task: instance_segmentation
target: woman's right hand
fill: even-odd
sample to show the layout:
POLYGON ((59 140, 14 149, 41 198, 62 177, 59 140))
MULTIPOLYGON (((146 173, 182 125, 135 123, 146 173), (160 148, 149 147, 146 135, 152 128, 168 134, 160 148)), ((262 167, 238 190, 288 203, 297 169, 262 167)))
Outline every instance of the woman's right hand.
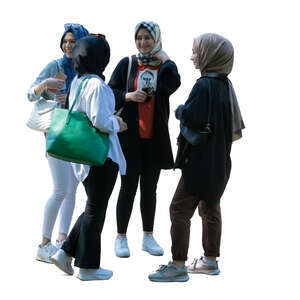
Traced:
POLYGON ((124 131, 128 129, 127 124, 128 123, 125 123, 121 117, 115 115, 116 120, 117 120, 120 127, 119 133, 120 132, 124 131))
POLYGON ((56 78, 47 78, 45 81, 45 85, 47 89, 49 89, 58 90, 58 91, 64 86, 65 80, 60 79, 56 78))
POLYGON ((135 92, 130 92, 126 93, 125 98, 126 102, 132 101, 137 102, 145 102, 145 101, 147 97, 147 93, 143 91, 138 89, 139 90, 133 91, 135 92))

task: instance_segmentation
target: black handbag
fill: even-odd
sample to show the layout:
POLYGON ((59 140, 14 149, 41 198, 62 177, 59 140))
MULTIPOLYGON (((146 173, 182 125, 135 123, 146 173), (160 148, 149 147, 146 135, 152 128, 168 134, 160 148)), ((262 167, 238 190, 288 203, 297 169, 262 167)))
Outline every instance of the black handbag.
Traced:
POLYGON ((183 123, 183 121, 180 121, 180 131, 183 136, 187 141, 189 143, 193 146, 197 146, 206 144, 212 134, 212 127, 210 122, 211 116, 212 105, 211 92, 211 82, 209 81, 208 87, 209 95, 209 106, 208 117, 206 125, 201 129, 195 129, 188 126, 183 123))

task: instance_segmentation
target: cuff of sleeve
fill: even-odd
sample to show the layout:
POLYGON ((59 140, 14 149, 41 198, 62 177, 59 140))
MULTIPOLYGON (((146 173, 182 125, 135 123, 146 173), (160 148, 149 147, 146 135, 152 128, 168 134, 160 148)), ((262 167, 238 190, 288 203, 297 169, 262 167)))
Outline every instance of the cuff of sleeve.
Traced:
POLYGON ((40 97, 40 95, 37 95, 35 92, 34 87, 33 87, 29 90, 28 95, 28 99, 31 101, 35 101, 39 99, 40 97))
POLYGON ((179 105, 177 109, 175 111, 175 117, 180 120, 182 119, 182 114, 184 109, 184 105, 179 105))
POLYGON ((112 130, 114 134, 118 133, 120 131, 120 127, 118 122, 114 116, 110 117, 112 118, 113 129, 112 130))

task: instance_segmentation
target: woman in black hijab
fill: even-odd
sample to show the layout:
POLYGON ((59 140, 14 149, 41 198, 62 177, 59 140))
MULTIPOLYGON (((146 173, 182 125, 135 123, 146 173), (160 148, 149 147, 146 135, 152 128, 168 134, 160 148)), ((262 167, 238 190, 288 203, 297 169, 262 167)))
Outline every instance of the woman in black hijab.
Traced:
POLYGON ((80 40, 74 47, 72 55, 74 68, 78 74, 74 79, 71 86, 69 99, 71 105, 75 98, 78 88, 84 80, 85 82, 73 110, 85 113, 95 127, 104 132, 109 133, 110 146, 106 162, 100 167, 90 166, 72 163, 72 167, 77 179, 83 182, 88 198, 84 212, 78 219, 68 237, 56 255, 51 258, 51 261, 59 268, 67 274, 72 275, 74 271, 71 265, 73 256, 75 259, 75 266, 80 268, 78 278, 82 280, 103 280, 108 279, 113 275, 112 271, 100 268, 101 234, 104 222, 108 202, 116 180, 118 168, 121 174, 125 174, 126 168, 126 162, 121 149, 118 138, 117 133, 127 129, 127 125, 123 122, 121 118, 114 116, 114 110, 115 102, 113 93, 109 86, 105 84, 104 79, 103 72, 109 61, 110 55, 110 50, 109 45, 103 36, 89 36, 80 40))

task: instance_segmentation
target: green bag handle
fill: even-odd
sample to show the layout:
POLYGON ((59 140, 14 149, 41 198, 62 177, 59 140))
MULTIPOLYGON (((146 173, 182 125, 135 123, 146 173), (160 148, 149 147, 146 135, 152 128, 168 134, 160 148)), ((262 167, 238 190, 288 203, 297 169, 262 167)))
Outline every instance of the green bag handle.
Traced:
POLYGON ((84 89, 88 82, 88 81, 91 77, 92 76, 87 76, 87 77, 83 79, 80 85, 77 90, 75 98, 71 107, 69 110, 67 119, 66 124, 68 124, 70 119, 70 114, 72 111, 76 102, 78 99, 80 93, 83 87, 84 89))

